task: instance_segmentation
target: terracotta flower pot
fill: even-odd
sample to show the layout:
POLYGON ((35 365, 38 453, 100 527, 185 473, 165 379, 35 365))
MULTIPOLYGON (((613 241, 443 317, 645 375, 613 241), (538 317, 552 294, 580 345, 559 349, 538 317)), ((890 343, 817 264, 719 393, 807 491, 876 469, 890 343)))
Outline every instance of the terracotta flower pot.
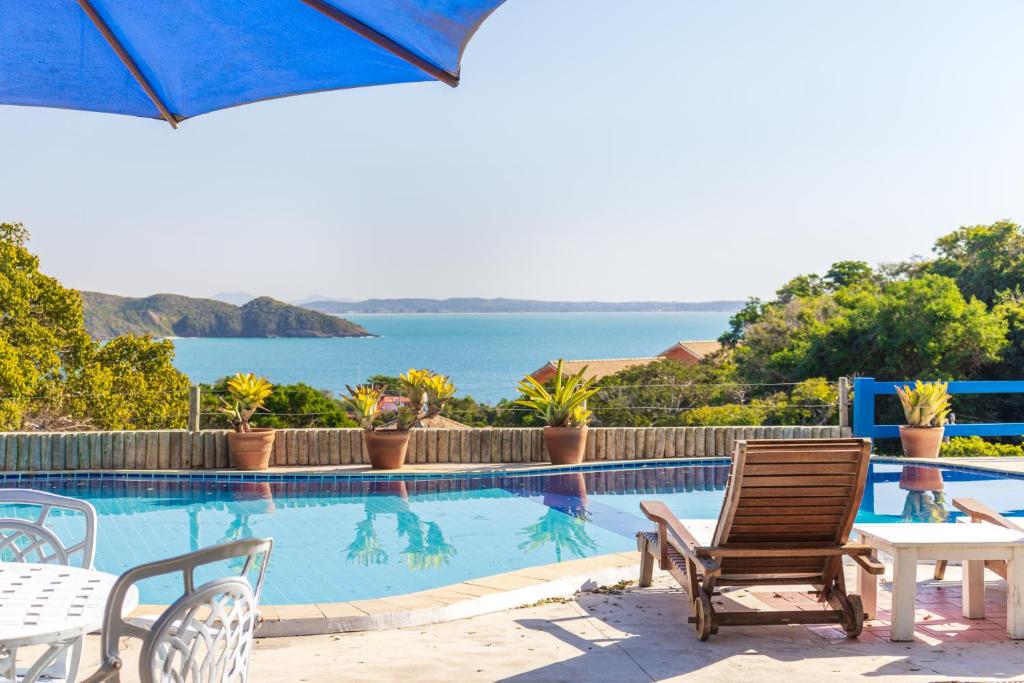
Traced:
POLYGON ((944 427, 920 427, 900 426, 899 431, 904 452, 907 457, 914 458, 938 458, 944 431, 944 427))
POLYGON ((272 451, 275 437, 275 430, 270 428, 252 428, 251 432, 228 432, 228 438, 229 452, 232 464, 237 470, 263 470, 267 469, 272 451))
POLYGON ((409 431, 391 430, 363 431, 365 443, 370 460, 372 468, 386 470, 400 469, 404 464, 410 436, 409 431))
POLYGON ((544 441, 551 463, 557 465, 579 464, 583 461, 588 430, 586 426, 580 428, 568 427, 554 427, 548 426, 543 429, 544 441))

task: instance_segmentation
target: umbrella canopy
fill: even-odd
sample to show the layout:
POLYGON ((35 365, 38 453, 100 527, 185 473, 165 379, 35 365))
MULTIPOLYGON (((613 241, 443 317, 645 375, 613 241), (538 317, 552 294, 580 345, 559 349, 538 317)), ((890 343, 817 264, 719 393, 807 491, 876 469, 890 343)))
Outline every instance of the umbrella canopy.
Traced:
POLYGON ((431 80, 458 85, 461 53, 477 28, 504 0, 174 0, 8 0, 0 4, 0 103, 75 109, 164 119, 173 126, 184 119, 220 109, 272 98, 326 90, 431 80))

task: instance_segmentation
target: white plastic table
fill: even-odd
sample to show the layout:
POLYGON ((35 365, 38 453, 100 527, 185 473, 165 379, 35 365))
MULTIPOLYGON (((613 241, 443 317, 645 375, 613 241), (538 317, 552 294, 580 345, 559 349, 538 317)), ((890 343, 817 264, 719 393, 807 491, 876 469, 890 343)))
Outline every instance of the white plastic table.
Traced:
MULTIPOLYGON (((1007 594, 1007 631, 1011 638, 1024 640, 1024 533, 985 523, 965 524, 944 524, 900 523, 896 524, 858 524, 852 527, 860 542, 893 557, 894 562, 892 598, 891 641, 913 641, 917 566, 918 560, 960 560, 963 564, 962 614, 967 618, 984 618, 984 560, 1006 560, 1008 581, 1007 594)), ((877 577, 859 569, 859 587, 865 610, 870 618, 874 618, 877 604, 877 577)))
MULTIPOLYGON (((49 646, 22 676, 23 683, 34 682, 49 668, 55 664, 59 667, 71 651, 74 662, 71 667, 75 670, 84 636, 102 626, 104 608, 116 576, 98 571, 58 565, 0 562, 0 679, 17 680, 17 656, 19 648, 42 645, 49 646)), ((138 602, 138 591, 133 587, 126 600, 126 610, 134 609, 138 602)))

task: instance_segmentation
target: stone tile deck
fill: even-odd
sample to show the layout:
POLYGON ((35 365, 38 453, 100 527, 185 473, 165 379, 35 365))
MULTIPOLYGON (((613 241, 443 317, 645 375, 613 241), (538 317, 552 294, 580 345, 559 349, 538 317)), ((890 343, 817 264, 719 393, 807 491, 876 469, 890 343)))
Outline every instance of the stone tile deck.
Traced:
MULTIPOLYGON (((1007 641, 1000 620, 1006 585, 990 574, 987 598, 993 614, 985 620, 963 620, 959 615, 958 567, 950 567, 946 582, 931 582, 929 565, 920 567, 918 637, 914 643, 889 643, 884 619, 868 626, 866 635, 856 641, 840 637, 836 628, 796 626, 724 628, 706 644, 696 641, 687 622, 687 597, 665 576, 657 576, 654 588, 582 594, 575 598, 428 626, 369 632, 258 640, 250 680, 255 682, 416 681, 487 681, 546 682, 745 681, 749 683, 848 681, 867 677, 879 681, 950 681, 1024 679, 1024 642, 1007 641)), ((816 610, 817 604, 797 592, 776 593, 756 589, 753 595, 726 594, 724 600, 778 602, 816 610)), ((96 667, 98 638, 90 636, 82 671, 89 674, 96 667)), ((124 654, 128 665, 121 679, 127 683, 138 680, 133 659, 139 648, 133 643, 124 654)), ((879 594, 880 608, 886 608, 890 596, 884 588, 879 594)))

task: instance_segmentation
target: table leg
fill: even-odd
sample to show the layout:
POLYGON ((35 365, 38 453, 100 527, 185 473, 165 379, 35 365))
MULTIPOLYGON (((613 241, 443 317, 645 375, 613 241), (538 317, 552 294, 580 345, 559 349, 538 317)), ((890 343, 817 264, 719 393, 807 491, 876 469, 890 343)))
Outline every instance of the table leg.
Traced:
POLYGON ((892 594, 892 616, 890 640, 895 641, 912 641, 914 636, 914 621, 918 552, 916 548, 900 548, 895 550, 894 557, 893 583, 892 594))
POLYGON ((985 605, 984 560, 964 560, 962 564, 962 614, 965 618, 974 619, 982 619, 985 615, 985 605))
POLYGON ((17 648, 9 648, 5 645, 0 645, 0 679, 5 679, 11 681, 17 681, 17 648))
POLYGON ((877 594, 879 577, 869 573, 862 567, 858 567, 858 588, 867 620, 871 620, 876 618, 877 610, 877 594))
POLYGON ((1024 639, 1024 546, 1014 545, 1012 551, 1011 559, 1007 562, 1007 628, 1009 636, 1014 639, 1024 639))

